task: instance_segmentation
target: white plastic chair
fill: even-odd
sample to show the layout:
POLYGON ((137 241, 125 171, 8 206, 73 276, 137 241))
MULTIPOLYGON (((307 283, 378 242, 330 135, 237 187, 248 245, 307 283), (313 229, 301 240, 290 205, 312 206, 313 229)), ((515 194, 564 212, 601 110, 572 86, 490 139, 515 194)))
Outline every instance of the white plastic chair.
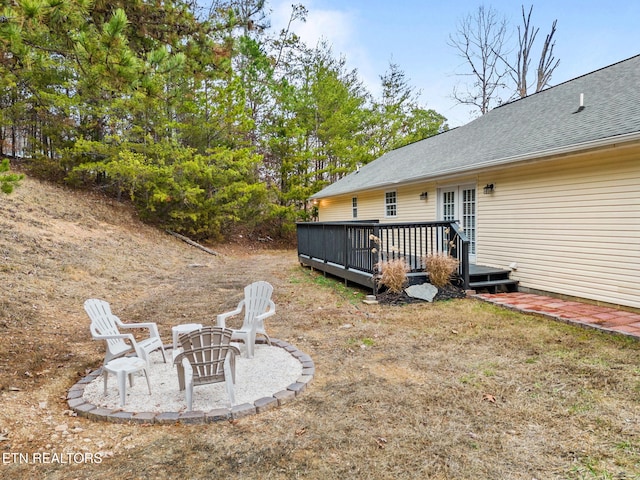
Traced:
POLYGON ((133 386, 133 373, 142 372, 145 377, 149 393, 151 396, 151 389, 148 371, 148 359, 145 351, 140 346, 136 345, 136 356, 119 357, 111 360, 103 365, 104 389, 104 395, 107 395, 107 381, 109 373, 114 374, 117 379, 118 388, 120 396, 120 407, 125 406, 126 396, 126 381, 128 376, 130 386, 133 386))
POLYGON ((232 341, 237 340, 244 341, 246 348, 247 358, 253 358, 254 347, 257 335, 264 336, 268 344, 271 345, 270 339, 264 328, 264 320, 269 317, 275 314, 275 305, 271 298, 273 290, 272 285, 265 281, 259 281, 246 286, 244 290, 245 298, 241 300, 235 310, 217 315, 217 326, 224 328, 226 327, 226 320, 230 317, 240 314, 244 308, 244 320, 242 326, 238 329, 233 329, 232 341))
POLYGON ((112 359, 121 357, 141 347, 147 356, 153 351, 160 349, 166 364, 166 358, 164 348, 156 324, 151 322, 147 323, 136 323, 124 324, 117 316, 113 315, 108 302, 97 299, 87 299, 84 304, 84 308, 91 320, 90 330, 94 340, 106 340, 106 350, 104 364, 109 363, 112 359), (131 333, 121 333, 119 329, 128 329, 131 328, 149 328, 149 337, 138 342, 131 333))
POLYGON ((241 354, 237 347, 230 345, 232 333, 230 329, 215 327, 204 327, 194 331, 180 335, 179 340, 181 351, 175 358, 174 362, 178 371, 179 389, 185 391, 186 400, 188 411, 192 411, 193 386, 224 382, 231 405, 235 404, 234 386, 235 380, 235 356, 241 354))

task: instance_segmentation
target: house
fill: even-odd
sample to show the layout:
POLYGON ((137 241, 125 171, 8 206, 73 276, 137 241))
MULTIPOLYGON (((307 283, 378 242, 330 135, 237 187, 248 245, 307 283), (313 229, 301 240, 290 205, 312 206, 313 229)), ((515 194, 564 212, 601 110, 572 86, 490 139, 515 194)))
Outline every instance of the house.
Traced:
POLYGON ((507 270, 519 284, 519 290, 554 294, 640 309, 640 56, 636 56, 502 106, 463 126, 390 152, 325 188, 312 197, 318 206, 320 224, 370 220, 382 225, 432 221, 458 221, 468 239, 468 256, 471 264, 507 270))

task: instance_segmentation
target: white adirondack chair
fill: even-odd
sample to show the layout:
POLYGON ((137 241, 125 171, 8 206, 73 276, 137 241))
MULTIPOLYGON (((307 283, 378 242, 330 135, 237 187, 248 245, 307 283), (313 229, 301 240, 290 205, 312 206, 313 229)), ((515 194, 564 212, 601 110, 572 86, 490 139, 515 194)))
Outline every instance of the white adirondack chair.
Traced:
POLYGON ((136 323, 124 324, 117 316, 113 315, 108 302, 97 299, 87 299, 84 304, 84 308, 91 320, 90 329, 93 339, 106 341, 105 365, 115 358, 121 357, 128 353, 142 348, 147 356, 153 351, 160 349, 166 364, 166 358, 164 348, 156 323, 136 323), (132 328, 149 328, 149 337, 139 341, 130 333, 121 333, 119 329, 129 329, 132 328))
POLYGON ((272 285, 265 281, 259 281, 246 286, 244 290, 245 294, 245 298, 241 300, 235 310, 217 315, 217 326, 224 328, 226 327, 226 320, 230 317, 240 314, 244 310, 244 320, 242 326, 238 329, 233 329, 232 341, 239 340, 245 343, 247 358, 253 358, 254 348, 257 334, 265 337, 268 344, 271 345, 270 339, 264 328, 264 320, 269 317, 275 314, 275 304, 271 299, 271 295, 273 291, 272 285))

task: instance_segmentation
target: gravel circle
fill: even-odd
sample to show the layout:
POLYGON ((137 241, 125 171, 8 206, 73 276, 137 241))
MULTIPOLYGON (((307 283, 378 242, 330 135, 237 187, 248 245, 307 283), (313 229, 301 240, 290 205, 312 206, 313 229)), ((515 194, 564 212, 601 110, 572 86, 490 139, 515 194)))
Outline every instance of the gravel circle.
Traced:
MULTIPOLYGON (((196 386, 193 391, 193 411, 209 411, 218 408, 228 408, 247 403, 252 404, 258 399, 271 396, 276 392, 284 390, 301 376, 302 368, 300 361, 283 348, 261 344, 256 344, 253 358, 236 357, 235 405, 230 405, 224 383, 196 386)), ((151 388, 151 395, 149 395, 146 382, 141 374, 134 377, 133 387, 127 383, 125 405, 120 408, 120 397, 116 378, 113 374, 108 376, 107 394, 105 396, 103 376, 99 376, 85 386, 82 398, 88 403, 105 409, 129 412, 183 412, 187 411, 185 392, 179 391, 176 367, 171 362, 171 349, 167 352, 167 363, 163 362, 162 355, 159 351, 151 352, 149 373, 151 388)))

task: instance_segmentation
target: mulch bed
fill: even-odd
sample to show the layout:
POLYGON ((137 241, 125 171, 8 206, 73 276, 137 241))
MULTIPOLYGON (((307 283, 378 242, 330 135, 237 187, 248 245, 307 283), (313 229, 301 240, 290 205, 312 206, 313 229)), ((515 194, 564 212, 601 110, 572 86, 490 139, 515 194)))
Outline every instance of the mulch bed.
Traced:
MULTIPOLYGON (((425 300, 412 297, 408 295, 403 291, 399 293, 394 293, 387 291, 378 292, 376 296, 377 301, 381 304, 390 305, 402 305, 414 303, 425 303, 425 300)), ((465 291, 461 288, 451 284, 439 289, 434 299, 434 302, 466 297, 465 291)))

